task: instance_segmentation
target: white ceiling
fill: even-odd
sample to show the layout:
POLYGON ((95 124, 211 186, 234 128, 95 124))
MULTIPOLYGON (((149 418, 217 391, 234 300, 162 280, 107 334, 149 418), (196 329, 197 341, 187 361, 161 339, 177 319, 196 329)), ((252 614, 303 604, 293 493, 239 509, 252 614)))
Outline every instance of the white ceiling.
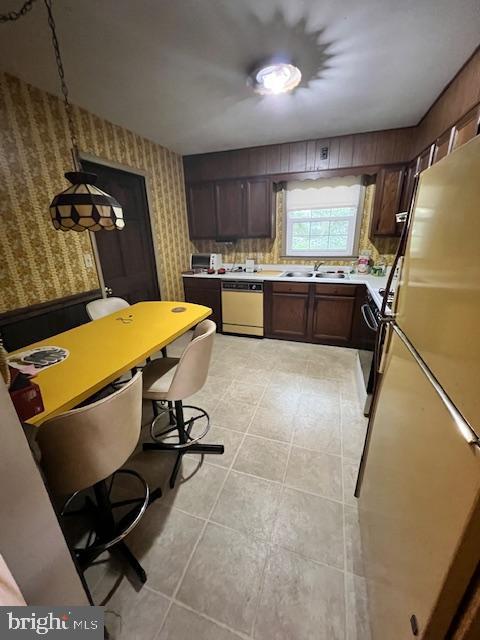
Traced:
MULTIPOLYGON (((102 116, 183 154, 203 152, 410 125, 415 124, 480 42, 480 0, 202 0, 56 0, 54 9, 72 101, 102 116), (303 85, 290 95, 259 97, 246 84, 247 70, 259 60, 280 52, 290 55, 305 73, 303 85)), ((43 1, 39 0, 28 16, 15 23, 0 24, 0 67, 39 87, 58 94, 58 84, 43 1)), ((23 0, 2 0, 1 12, 20 6, 23 0)))

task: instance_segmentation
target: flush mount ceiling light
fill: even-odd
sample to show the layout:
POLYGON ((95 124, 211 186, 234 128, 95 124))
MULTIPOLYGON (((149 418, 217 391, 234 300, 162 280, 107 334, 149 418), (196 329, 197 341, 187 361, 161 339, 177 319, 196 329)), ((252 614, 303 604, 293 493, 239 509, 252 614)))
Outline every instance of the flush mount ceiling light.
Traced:
POLYGON ((296 88, 300 82, 302 77, 300 69, 291 63, 283 62, 271 62, 256 68, 249 78, 255 92, 261 95, 277 95, 283 93, 289 92, 296 88))
MULTIPOLYGON (((52 0, 44 0, 47 11, 48 20, 61 88, 64 100, 64 105, 70 137, 74 171, 68 172, 64 174, 72 186, 55 196, 50 205, 50 216, 55 229, 65 231, 93 231, 123 229, 125 225, 122 208, 116 199, 93 185, 98 177, 94 174, 88 173, 82 171, 79 155, 73 113, 69 98, 52 9, 52 0)), ((26 0, 20 9, 0 16, 0 23, 17 20, 27 14, 36 0, 26 0)))

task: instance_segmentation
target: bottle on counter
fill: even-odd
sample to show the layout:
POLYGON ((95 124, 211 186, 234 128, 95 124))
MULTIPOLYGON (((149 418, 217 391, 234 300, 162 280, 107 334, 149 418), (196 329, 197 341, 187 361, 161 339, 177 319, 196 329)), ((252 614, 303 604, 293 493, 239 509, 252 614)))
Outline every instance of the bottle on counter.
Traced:
POLYGON ((367 250, 363 250, 360 254, 358 258, 357 265, 357 273, 361 274, 365 274, 369 273, 370 269, 371 255, 371 251, 367 250))

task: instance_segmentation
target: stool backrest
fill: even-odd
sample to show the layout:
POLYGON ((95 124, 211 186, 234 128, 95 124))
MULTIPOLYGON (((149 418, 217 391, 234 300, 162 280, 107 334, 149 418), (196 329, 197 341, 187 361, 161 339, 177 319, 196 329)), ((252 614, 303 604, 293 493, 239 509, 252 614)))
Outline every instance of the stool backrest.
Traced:
POLYGON ((169 389, 165 399, 174 401, 182 400, 192 395, 200 390, 204 385, 207 378, 212 352, 214 338, 216 330, 216 324, 212 321, 207 319, 198 324, 194 331, 192 339, 185 349, 179 361, 169 389))
POLYGON ((116 392, 89 405, 75 409, 49 419, 40 426, 37 436, 37 440, 41 453, 41 465, 46 476, 48 484, 54 493, 61 495, 67 495, 91 486, 109 476, 123 465, 133 452, 138 442, 141 428, 142 404, 142 373, 139 372, 116 392))
POLYGON ((91 320, 95 320, 111 314, 117 311, 121 310, 130 306, 128 302, 122 298, 116 297, 112 297, 108 298, 100 298, 87 303, 86 310, 88 315, 91 320))

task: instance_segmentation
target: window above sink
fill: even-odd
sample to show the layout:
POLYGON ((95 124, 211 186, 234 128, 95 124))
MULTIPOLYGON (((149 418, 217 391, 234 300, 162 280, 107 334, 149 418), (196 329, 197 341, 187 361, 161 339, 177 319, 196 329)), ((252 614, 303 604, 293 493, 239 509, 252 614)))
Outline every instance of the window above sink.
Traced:
POLYGON ((289 256, 316 257, 352 257, 358 252, 358 239, 361 220, 361 206, 363 202, 363 190, 360 177, 350 177, 298 182, 289 182, 287 186, 286 198, 284 236, 284 255, 289 256))

